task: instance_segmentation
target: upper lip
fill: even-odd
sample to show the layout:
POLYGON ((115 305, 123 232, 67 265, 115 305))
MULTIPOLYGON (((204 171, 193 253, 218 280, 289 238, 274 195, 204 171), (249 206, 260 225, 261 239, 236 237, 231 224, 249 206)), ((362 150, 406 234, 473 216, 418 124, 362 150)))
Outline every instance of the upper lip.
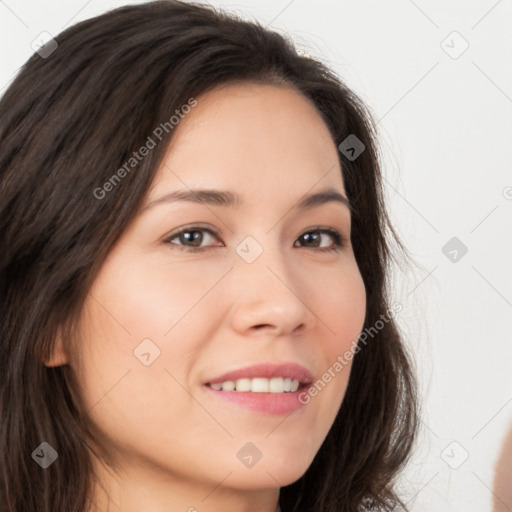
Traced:
POLYGON ((244 378, 271 378, 278 377, 289 378, 293 380, 297 380, 302 384, 309 384, 313 381, 313 377, 310 371, 305 367, 296 363, 260 363, 231 371, 207 381, 206 384, 210 384, 219 383, 227 381, 235 381, 244 378))

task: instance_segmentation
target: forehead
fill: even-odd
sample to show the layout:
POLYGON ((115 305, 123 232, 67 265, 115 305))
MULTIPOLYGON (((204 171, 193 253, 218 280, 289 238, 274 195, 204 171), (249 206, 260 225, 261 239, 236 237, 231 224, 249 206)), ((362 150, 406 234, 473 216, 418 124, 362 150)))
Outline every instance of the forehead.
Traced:
POLYGON ((175 130, 165 158, 153 188, 159 192, 170 189, 182 189, 186 186, 208 188, 238 188, 241 194, 251 195, 268 193, 269 188, 298 195, 308 192, 318 183, 317 188, 332 187, 344 192, 338 151, 328 128, 320 114, 308 99, 291 87, 243 83, 225 85, 214 89, 196 98, 197 104, 189 113, 183 116, 175 130))

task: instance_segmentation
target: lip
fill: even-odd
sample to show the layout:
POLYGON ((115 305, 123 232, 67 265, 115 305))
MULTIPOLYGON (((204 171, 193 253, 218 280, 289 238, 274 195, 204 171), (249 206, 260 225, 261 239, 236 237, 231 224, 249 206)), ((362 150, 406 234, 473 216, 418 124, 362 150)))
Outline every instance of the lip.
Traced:
POLYGON ((275 377, 289 378, 298 380, 300 384, 309 384, 313 381, 313 377, 310 371, 305 367, 296 363, 261 363, 228 372, 220 376, 208 380, 205 384, 213 384, 231 380, 234 381, 244 378, 256 378, 260 377, 269 379, 275 377))
POLYGON ((213 396, 230 404, 256 412, 272 415, 281 415, 288 414, 303 407, 305 404, 299 400, 299 395, 303 393, 303 389, 313 381, 313 377, 310 371, 303 366, 295 363, 286 363, 280 364, 263 363, 228 372, 218 377, 213 378, 204 383, 205 390, 213 396), (209 384, 244 378, 256 378, 259 377, 268 378, 281 377, 299 380, 300 385, 298 391, 282 393, 257 392, 218 391, 211 388, 209 384))

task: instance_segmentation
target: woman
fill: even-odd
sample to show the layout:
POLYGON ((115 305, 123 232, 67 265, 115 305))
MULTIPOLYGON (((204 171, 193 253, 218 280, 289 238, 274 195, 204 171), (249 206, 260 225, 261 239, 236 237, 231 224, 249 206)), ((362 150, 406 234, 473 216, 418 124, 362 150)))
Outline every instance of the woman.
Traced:
POLYGON ((417 428, 416 388, 410 362, 393 319, 401 304, 390 304, 385 289, 390 237, 396 238, 385 213, 373 123, 363 103, 329 70, 316 60, 298 54, 291 43, 275 32, 206 7, 173 0, 120 8, 70 27, 30 59, 0 101, 2 289, 1 349, 1 511, 260 511, 264 512, 386 510, 404 506, 392 485, 410 455, 417 428))

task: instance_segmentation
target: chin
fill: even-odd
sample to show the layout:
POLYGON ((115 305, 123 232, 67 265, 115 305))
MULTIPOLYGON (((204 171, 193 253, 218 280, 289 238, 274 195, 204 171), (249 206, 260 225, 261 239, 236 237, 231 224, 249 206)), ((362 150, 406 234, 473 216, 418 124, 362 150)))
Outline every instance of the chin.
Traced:
POLYGON ((295 482, 304 475, 315 456, 306 459, 284 453, 280 454, 275 454, 264 463, 264 458, 260 459, 252 468, 239 468, 231 475, 230 482, 231 486, 247 489, 264 489, 287 486, 295 482))
POLYGON ((233 473, 227 481, 232 488, 247 490, 260 490, 278 488, 290 485, 302 477, 307 468, 292 468, 284 472, 270 469, 261 469, 257 471, 253 467, 251 472, 246 472, 239 470, 233 473))

